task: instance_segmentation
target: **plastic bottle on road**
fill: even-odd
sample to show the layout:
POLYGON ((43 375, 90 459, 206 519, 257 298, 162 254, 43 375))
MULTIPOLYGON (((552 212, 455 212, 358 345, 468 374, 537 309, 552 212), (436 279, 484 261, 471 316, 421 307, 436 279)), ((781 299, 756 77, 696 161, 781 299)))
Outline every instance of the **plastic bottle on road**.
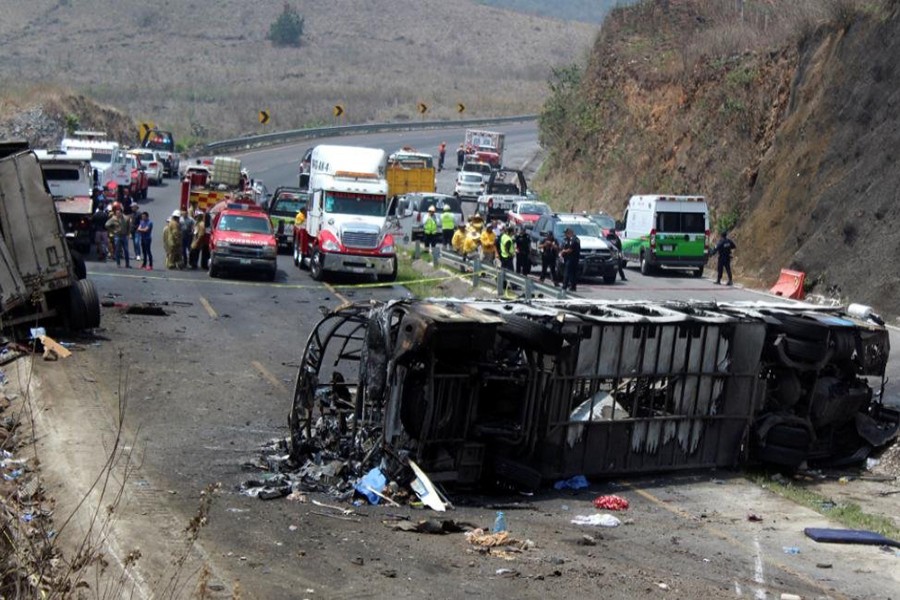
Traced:
POLYGON ((502 532, 507 531, 507 524, 505 515, 503 511, 498 511, 496 515, 492 530, 492 533, 498 533, 502 532))

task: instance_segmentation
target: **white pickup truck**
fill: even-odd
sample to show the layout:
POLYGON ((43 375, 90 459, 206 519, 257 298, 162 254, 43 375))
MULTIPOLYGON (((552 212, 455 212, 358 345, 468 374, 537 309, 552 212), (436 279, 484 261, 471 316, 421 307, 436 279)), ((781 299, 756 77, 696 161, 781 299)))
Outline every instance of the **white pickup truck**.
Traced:
POLYGON ((502 168, 492 172, 485 185, 485 189, 477 200, 476 211, 486 219, 490 220, 497 219, 505 221, 515 202, 527 199, 527 185, 524 175, 521 170, 502 168))

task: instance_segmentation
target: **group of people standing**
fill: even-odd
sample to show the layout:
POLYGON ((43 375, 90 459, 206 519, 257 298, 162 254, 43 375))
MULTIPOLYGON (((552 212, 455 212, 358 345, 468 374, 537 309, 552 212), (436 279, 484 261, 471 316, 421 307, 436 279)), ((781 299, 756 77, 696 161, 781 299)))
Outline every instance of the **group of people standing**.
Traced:
MULTIPOLYGON (((141 211, 135 202, 109 202, 99 193, 96 203, 97 207, 92 219, 95 246, 98 260, 106 261, 111 257, 119 267, 132 268, 129 246, 133 247, 135 261, 141 261, 141 270, 153 270, 154 264, 152 245, 154 225, 148 211, 141 211)), ((188 266, 193 269, 208 267, 209 255, 207 216, 201 211, 196 211, 193 217, 176 209, 169 218, 163 233, 163 243, 166 255, 166 269, 183 269, 188 266)))

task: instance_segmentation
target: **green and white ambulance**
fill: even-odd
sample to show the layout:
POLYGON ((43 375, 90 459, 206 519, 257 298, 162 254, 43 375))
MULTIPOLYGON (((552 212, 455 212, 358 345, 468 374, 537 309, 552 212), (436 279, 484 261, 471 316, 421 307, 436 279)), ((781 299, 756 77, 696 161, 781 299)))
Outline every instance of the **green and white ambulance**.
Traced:
POLYGON ((710 241, 710 233, 708 207, 704 197, 699 196, 647 195, 636 195, 631 197, 622 222, 624 228, 620 233, 625 259, 640 263, 641 274, 648 275, 660 267, 689 268, 697 277, 701 277, 707 260, 710 241))

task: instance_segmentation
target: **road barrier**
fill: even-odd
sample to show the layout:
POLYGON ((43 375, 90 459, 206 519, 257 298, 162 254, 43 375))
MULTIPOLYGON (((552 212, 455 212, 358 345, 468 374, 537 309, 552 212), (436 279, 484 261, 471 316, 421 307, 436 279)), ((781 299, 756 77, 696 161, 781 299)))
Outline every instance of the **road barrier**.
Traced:
POLYGON ((798 271, 782 269, 778 280, 774 286, 769 291, 775 295, 798 300, 802 300, 805 294, 804 291, 805 273, 798 271))
MULTIPOLYGON (((471 275, 472 287, 478 287, 484 281, 493 281, 499 298, 507 297, 511 292, 515 297, 520 297, 527 300, 537 297, 564 299, 577 296, 566 293, 563 289, 537 282, 532 278, 523 276, 504 269, 500 269, 482 262, 477 256, 470 260, 466 260, 462 257, 452 252, 442 252, 441 247, 435 246, 431 251, 431 260, 434 268, 445 267, 471 275)), ((420 247, 420 243, 416 240, 413 250, 413 258, 420 258, 422 251, 420 247)))
POLYGON ((299 140, 389 131, 396 131, 456 127, 465 128, 480 125, 523 122, 536 120, 538 116, 532 114, 504 117, 497 117, 447 121, 426 121, 395 123, 379 123, 299 129, 237 138, 212 142, 206 145, 203 152, 210 155, 249 149, 265 146, 294 142, 299 140))

